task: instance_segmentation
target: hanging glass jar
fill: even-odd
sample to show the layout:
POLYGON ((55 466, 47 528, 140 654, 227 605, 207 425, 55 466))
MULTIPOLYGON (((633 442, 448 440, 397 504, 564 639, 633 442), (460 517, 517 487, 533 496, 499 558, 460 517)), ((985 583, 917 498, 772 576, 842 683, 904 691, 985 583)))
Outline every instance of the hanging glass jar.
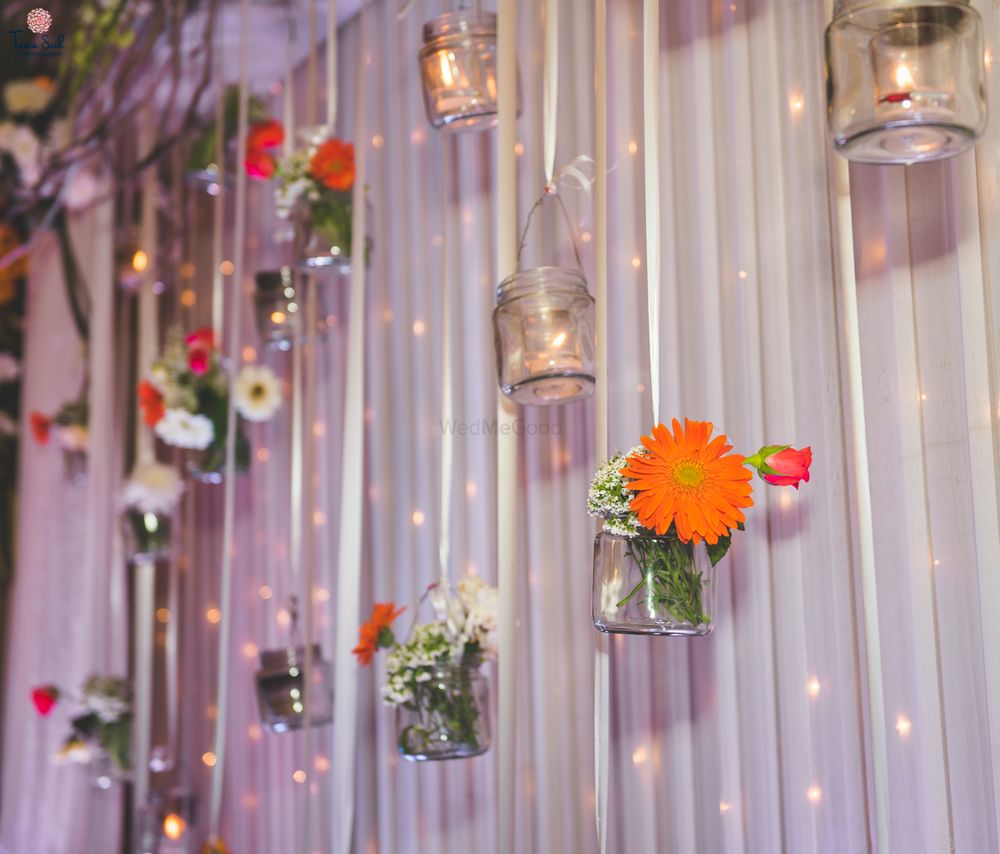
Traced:
POLYGON ((497 305, 493 315, 498 377, 503 393, 516 403, 554 405, 588 396, 593 392, 595 381, 595 301, 588 291, 586 280, 580 271, 561 267, 540 267, 515 273, 500 284, 496 293, 497 305))
POLYGON ((197 818, 197 801, 195 795, 183 789, 178 789, 163 793, 151 793, 146 805, 138 811, 138 854, 187 854, 194 851, 193 829, 197 818))
MULTIPOLYGON (((278 270, 257 272, 255 279, 255 304, 257 328, 265 348, 286 351, 297 343, 304 343, 306 335, 298 333, 300 319, 305 313, 305 296, 304 289, 300 291, 294 272, 290 267, 285 266, 278 270)), ((323 288, 317 287, 316 299, 317 305, 317 334, 325 333, 326 327, 323 288)))
MULTIPOLYGON (((187 452, 186 469, 189 475, 196 481, 203 484, 216 485, 223 483, 225 474, 226 452, 225 437, 215 441, 202 451, 192 450, 187 452)), ((238 475, 249 471, 250 461, 250 445, 244 433, 240 418, 237 418, 236 439, 235 470, 238 475)))
POLYGON ((304 689, 305 682, 306 648, 301 646, 261 651, 260 668, 256 674, 256 689, 262 725, 269 732, 280 733, 300 729, 306 725, 308 703, 309 721, 313 727, 330 723, 333 718, 332 666, 323 659, 320 646, 315 643, 312 647, 312 677, 309 689, 304 689))
POLYGON ((965 0, 837 0, 833 21, 826 30, 827 102, 829 133, 839 152, 849 159, 865 162, 905 164, 951 157, 971 147, 986 128, 987 112, 981 15, 965 0))
POLYGON ((464 8, 446 13, 426 23, 423 29, 423 43, 419 55, 426 111, 431 125, 438 129, 458 131, 488 129, 497 125, 497 17, 493 13, 481 11, 477 2, 475 10, 464 8))
POLYGON ((434 669, 429 679, 413 686, 413 699, 396 708, 397 745, 400 755, 411 761, 421 761, 467 758, 486 753, 491 743, 489 683, 477 664, 443 664, 434 669))
POLYGON ((594 551, 592 614, 595 627, 604 632, 631 634, 697 636, 711 634, 716 604, 716 574, 705 543, 684 543, 675 536, 638 535, 627 537, 602 531, 596 537, 594 551))
POLYGON ((122 514, 122 525, 126 551, 130 562, 137 563, 154 561, 169 555, 171 547, 171 518, 169 514, 154 512, 145 512, 130 508, 122 514))
POLYGON ((64 447, 62 451, 64 467, 64 471, 67 482, 74 485, 82 485, 87 482, 88 454, 86 450, 75 448, 66 448, 64 447))

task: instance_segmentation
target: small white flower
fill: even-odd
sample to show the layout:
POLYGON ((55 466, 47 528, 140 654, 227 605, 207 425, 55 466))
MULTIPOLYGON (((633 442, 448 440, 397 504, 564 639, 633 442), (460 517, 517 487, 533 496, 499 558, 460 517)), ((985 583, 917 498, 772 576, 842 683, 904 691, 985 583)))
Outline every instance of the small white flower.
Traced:
POLYGON ((0 352, 0 384, 8 383, 17 380, 20 375, 21 367, 19 362, 12 354, 4 352, 0 352))
POLYGON ((163 417, 156 425, 154 429, 155 434, 167 444, 176 447, 198 450, 203 450, 211 444, 214 438, 214 428, 210 419, 203 415, 192 413, 184 409, 167 408, 163 417))
POLYGON ((280 381, 268 366, 247 365, 239 374, 234 385, 234 392, 236 408, 243 417, 250 421, 261 422, 269 420, 282 405, 280 381))
POLYGON ((6 122, 0 124, 0 152, 6 151, 11 154, 26 185, 33 186, 39 181, 41 174, 40 164, 41 154, 41 143, 28 126, 6 122))
POLYGON ((4 87, 4 102, 9 113, 32 116, 43 112, 50 104, 56 93, 56 88, 53 82, 47 78, 43 77, 35 79, 12 81, 4 87))
POLYGON ((120 499, 123 507, 145 513, 169 514, 174 510, 184 489, 184 483, 173 467, 154 462, 140 465, 136 467, 122 489, 120 499))
POLYGON ((63 200, 67 209, 71 211, 78 211, 89 207, 97 197, 100 189, 99 181, 91 170, 84 168, 74 168, 67 177, 66 184, 63 194, 63 200))
POLYGON ((77 424, 71 424, 67 425, 57 425, 55 428, 58 440, 62 448, 67 451, 76 451, 87 452, 89 445, 89 431, 87 425, 77 424))
POLYGON ((100 694, 87 694, 84 699, 86 708, 95 714, 103 723, 114 723, 123 715, 128 712, 130 707, 127 702, 115 696, 100 694))

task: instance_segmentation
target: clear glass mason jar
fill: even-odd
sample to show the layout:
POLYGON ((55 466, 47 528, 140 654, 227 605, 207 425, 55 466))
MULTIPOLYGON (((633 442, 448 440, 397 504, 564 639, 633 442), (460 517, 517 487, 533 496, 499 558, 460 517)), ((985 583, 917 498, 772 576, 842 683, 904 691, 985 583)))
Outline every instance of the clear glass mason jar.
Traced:
POLYGON ((328 724, 333 720, 333 686, 331 664, 323 659, 320 646, 316 643, 312 647, 312 680, 308 691, 304 690, 305 680, 306 648, 301 646, 261 651, 260 668, 256 674, 256 689, 262 725, 269 732, 280 733, 304 728, 306 722, 306 708, 308 703, 310 725, 317 726, 328 724))
MULTIPOLYGON (((188 450, 185 468, 190 476, 199 483, 211 485, 218 485, 224 482, 226 455, 226 443, 224 439, 215 441, 204 450, 188 450)), ((236 474, 243 474, 249 470, 250 462, 250 445, 244 433, 239 417, 237 417, 235 468, 236 474)))
MULTIPOLYGON (((257 328, 265 348, 286 351, 297 344, 304 343, 306 336, 304 332, 299 333, 300 318, 304 317, 306 293, 304 288, 300 288, 292 268, 285 266, 278 270, 258 272, 255 277, 255 308, 257 328)), ((317 286, 316 291, 317 317, 317 335, 324 334, 327 329, 323 290, 317 286)))
MULTIPOLYGON (((434 128, 453 131, 489 129, 497 124, 497 18, 495 14, 474 9, 458 9, 444 14, 426 23, 423 29, 424 42, 419 53, 419 59, 427 117, 434 128)), ((518 92, 518 112, 520 112, 520 97, 518 92)))
POLYGON ((153 561, 169 555, 171 547, 171 517, 167 514, 152 512, 144 512, 134 508, 129 508, 123 513, 122 523, 126 552, 131 563, 153 561))
POLYGON ((86 766, 91 785, 95 788, 105 791, 111 789, 113 785, 129 780, 130 775, 129 771, 118 766, 106 751, 99 749, 95 749, 94 756, 86 766))
POLYGON ((498 378, 504 394, 517 403, 526 404, 555 405, 591 395, 595 384, 595 302, 588 290, 586 280, 579 270, 559 267, 538 267, 513 274, 501 283, 497 290, 497 305, 493 315, 498 378))
POLYGON ((715 572, 705 544, 684 543, 675 537, 640 535, 630 538, 602 531, 595 538, 593 575, 592 612, 595 627, 603 632, 629 634, 698 636, 711 634, 716 603, 715 572))
POLYGON ((437 667, 429 680, 418 685, 412 700, 396 708, 396 728, 398 752, 408 761, 423 761, 469 758, 487 752, 491 742, 489 681, 481 672, 479 667, 466 664, 450 664, 437 667))
POLYGON ((986 128, 987 112, 982 24, 979 13, 965 0, 838 0, 832 22, 826 30, 827 105, 829 133, 840 154, 861 162, 906 164, 950 157, 971 147, 986 128))

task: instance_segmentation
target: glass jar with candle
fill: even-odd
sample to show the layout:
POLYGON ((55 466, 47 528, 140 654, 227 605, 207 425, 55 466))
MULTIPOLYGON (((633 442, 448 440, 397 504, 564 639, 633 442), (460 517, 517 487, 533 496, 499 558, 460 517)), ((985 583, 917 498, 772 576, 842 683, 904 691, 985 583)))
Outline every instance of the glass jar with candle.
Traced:
POLYGON ((498 376, 503 393, 516 403, 554 405, 588 396, 593 392, 595 381, 595 303, 582 272, 571 268, 543 266, 515 273, 501 283, 497 290, 497 305, 493 315, 498 376))
POLYGON ((838 0, 833 20, 826 32, 828 130, 838 150, 849 159, 865 162, 905 164, 947 158, 968 149, 985 130, 987 113, 981 15, 965 0, 924 0, 916 3, 903 0, 838 0))
POLYGON ((144 512, 138 509, 128 508, 121 517, 126 550, 130 562, 134 563, 154 561, 169 555, 171 547, 171 518, 169 514, 157 512, 144 512))
POLYGON ((269 732, 282 733, 303 728, 306 724, 308 704, 308 720, 313 727, 331 723, 333 716, 332 668, 322 657, 320 645, 314 644, 312 648, 312 676, 309 688, 305 689, 306 648, 301 646, 262 651, 260 655, 260 668, 256 674, 256 688, 262 726, 269 732))
POLYGON ((628 634, 696 636, 712 633, 716 601, 715 571, 705 543, 682 542, 675 536, 656 536, 641 534, 628 537, 601 531, 596 537, 594 549, 592 612, 595 627, 602 632, 628 634))
POLYGON ((197 800, 195 794, 179 788, 164 793, 156 792, 150 793, 147 803, 138 810, 137 823, 138 851, 144 854, 189 854, 195 850, 193 835, 197 814, 197 800))
POLYGON ((424 43, 420 51, 419 58, 427 117, 434 128, 449 130, 483 130, 497 125, 497 17, 493 13, 481 11, 478 3, 475 9, 464 8, 446 13, 426 23, 423 32, 424 43))
MULTIPOLYGON (((304 287, 300 287, 292 268, 286 266, 278 270, 258 272, 255 277, 255 307, 257 328, 265 348, 286 351, 296 344, 305 342, 305 333, 298 333, 300 318, 304 316, 306 295, 304 287)), ((317 306, 317 334, 323 334, 327 327, 323 291, 317 284, 316 302, 317 306)))

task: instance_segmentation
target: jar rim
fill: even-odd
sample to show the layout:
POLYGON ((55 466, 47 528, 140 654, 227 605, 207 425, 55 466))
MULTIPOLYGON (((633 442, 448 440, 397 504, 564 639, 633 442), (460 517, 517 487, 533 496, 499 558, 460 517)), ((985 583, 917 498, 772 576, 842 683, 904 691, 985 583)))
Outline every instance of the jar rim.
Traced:
MULTIPOLYGON (((260 665, 263 670, 281 670, 304 663, 306 656, 306 649, 304 645, 265 650, 260 651, 260 665)), ((314 663, 322 660, 321 646, 316 642, 312 647, 312 657, 314 663)))
POLYGON ((523 296, 525 290, 542 291, 558 291, 581 292, 592 299, 584 273, 575 267, 541 266, 517 271, 502 280, 496 290, 496 301, 498 305, 508 300, 523 296))
POLYGON ((426 22, 423 27, 423 37, 426 48, 435 39, 447 36, 464 35, 490 35, 496 38, 497 28, 497 15, 492 12, 469 9, 458 9, 450 12, 446 12, 426 22))
POLYGON ((919 0, 919 4, 914 4, 913 0, 836 0, 833 16, 834 21, 843 16, 849 15, 854 13, 907 7, 911 8, 915 5, 930 7, 962 7, 971 8, 971 0, 919 0))

